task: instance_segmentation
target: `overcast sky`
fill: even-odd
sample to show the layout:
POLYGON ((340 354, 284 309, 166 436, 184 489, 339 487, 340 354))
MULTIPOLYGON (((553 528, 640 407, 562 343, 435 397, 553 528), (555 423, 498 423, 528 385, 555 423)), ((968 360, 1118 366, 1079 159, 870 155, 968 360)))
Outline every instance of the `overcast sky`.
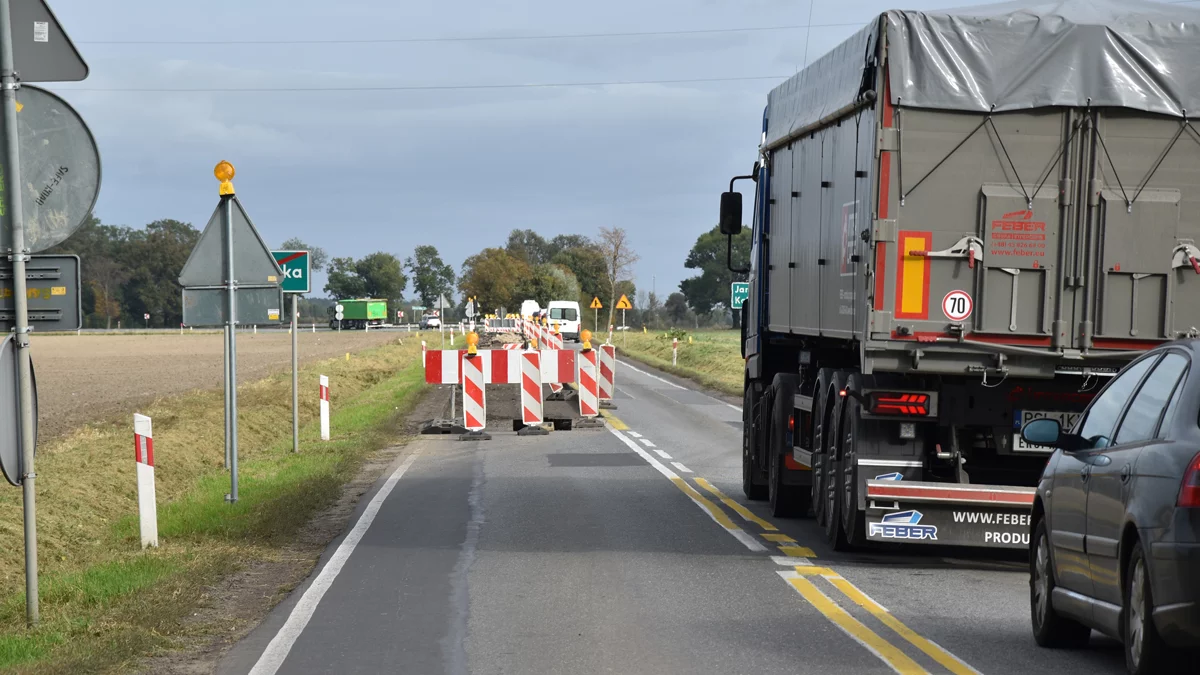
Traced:
MULTIPOLYGON (((218 199, 211 168, 222 158, 237 165, 237 194, 270 246, 296 235, 336 256, 360 256, 380 249, 406 258, 417 244, 434 244, 457 270, 464 258, 487 246, 501 245, 512 228, 531 228, 548 237, 561 233, 595 234, 601 226, 619 225, 630 231, 641 260, 636 269, 636 285, 664 297, 691 273, 682 264, 696 237, 716 223, 718 196, 732 175, 748 171, 754 160, 767 92, 804 63, 826 52, 891 5, 879 0, 816 1, 809 42, 809 0, 611 0, 602 4, 536 0, 414 2, 389 0, 245 0, 229 2, 50 0, 50 4, 92 68, 86 82, 51 85, 78 108, 98 138, 105 175, 96 213, 104 222, 136 226, 169 217, 204 227, 218 199), (780 27, 785 29, 684 35, 523 40, 337 44, 267 44, 272 41, 347 40, 515 36, 780 27), (638 81, 770 77, 732 82, 406 91, 330 91, 339 88, 638 81), (132 92, 113 89, 282 88, 297 92, 132 92), (253 44, 183 44, 217 40, 247 41, 253 44)), ((910 0, 907 9, 971 5, 961 0, 910 0)))

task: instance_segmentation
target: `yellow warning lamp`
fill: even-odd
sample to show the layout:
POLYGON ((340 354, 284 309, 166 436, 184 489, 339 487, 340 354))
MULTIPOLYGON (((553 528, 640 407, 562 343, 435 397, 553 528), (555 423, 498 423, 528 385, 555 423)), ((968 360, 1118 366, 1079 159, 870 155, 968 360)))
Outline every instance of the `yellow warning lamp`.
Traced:
POLYGON ((470 332, 466 337, 467 345, 468 343, 467 357, 473 357, 477 356, 477 345, 479 341, 478 335, 474 332, 470 332))
POLYGON ((214 169, 214 175, 220 183, 219 193, 222 196, 234 195, 234 189, 232 180, 236 173, 233 165, 227 161, 223 160, 218 163, 214 169))
POLYGON ((585 329, 581 331, 582 351, 590 351, 592 348, 590 342, 593 333, 589 330, 585 329))

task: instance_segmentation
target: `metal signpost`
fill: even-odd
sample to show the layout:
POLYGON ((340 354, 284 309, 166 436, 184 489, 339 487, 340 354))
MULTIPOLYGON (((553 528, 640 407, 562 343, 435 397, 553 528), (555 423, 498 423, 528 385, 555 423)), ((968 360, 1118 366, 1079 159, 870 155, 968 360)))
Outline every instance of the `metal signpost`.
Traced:
POLYGON ((339 303, 335 305, 335 319, 337 322, 337 329, 340 333, 342 327, 341 323, 344 317, 344 305, 339 303))
POLYGON ((731 285, 731 302, 730 304, 731 310, 740 310, 749 295, 750 285, 748 282, 733 282, 731 285))
POLYGON ((291 320, 290 324, 292 379, 292 408, 293 452, 298 454, 299 448, 298 431, 299 427, 298 410, 298 299, 301 295, 311 292, 311 259, 308 251, 272 251, 272 256, 283 271, 282 291, 291 295, 291 320))
POLYGON ((589 307, 594 310, 594 326, 596 333, 600 332, 598 321, 598 311, 603 308, 601 301, 598 297, 594 297, 589 307))
POLYGON ((632 305, 626 295, 622 294, 616 305, 616 308, 622 310, 622 322, 624 330, 623 345, 627 345, 627 336, 629 329, 626 318, 626 310, 632 309, 632 305))
POLYGON ((16 378, 8 384, 15 390, 0 396, 0 408, 12 408, 10 397, 15 393, 17 415, 7 431, 18 429, 17 450, 6 460, 5 475, 18 478, 23 490, 27 622, 33 626, 39 619, 35 492, 36 397, 30 353, 30 314, 27 264, 31 254, 58 244, 77 229, 93 206, 99 189, 99 158, 93 138, 78 114, 60 98, 35 87, 21 87, 16 76, 19 70, 25 82, 76 81, 87 78, 88 68, 43 0, 0 0, 0 121, 2 125, 0 159, 3 163, 0 200, 0 252, 12 265, 13 335, 6 340, 16 378), (10 472, 9 464, 19 457, 20 463, 10 472))
POLYGON ((238 471, 236 327, 239 323, 254 324, 280 323, 284 299, 280 286, 283 272, 251 222, 234 193, 232 182, 236 170, 229 162, 221 161, 213 172, 220 183, 220 202, 180 273, 179 282, 183 289, 184 323, 194 326, 225 326, 225 426, 227 466, 231 473, 231 490, 226 498, 231 504, 238 501, 238 471))

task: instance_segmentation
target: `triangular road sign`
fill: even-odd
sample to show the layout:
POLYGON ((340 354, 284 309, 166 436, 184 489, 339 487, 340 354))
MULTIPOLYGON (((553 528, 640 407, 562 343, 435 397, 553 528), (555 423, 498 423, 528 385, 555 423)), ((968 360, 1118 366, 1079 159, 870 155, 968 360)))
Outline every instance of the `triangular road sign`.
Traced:
POLYGON ((89 68, 44 0, 11 0, 10 9, 12 29, 12 45, 15 68, 23 82, 43 82, 80 81, 88 78, 89 68))
MULTIPOLYGON (((229 197, 232 201, 231 209, 234 258, 234 276, 239 285, 281 284, 284 272, 276 262, 271 252, 256 230, 236 197, 229 197)), ((225 284, 224 256, 225 246, 221 215, 222 204, 218 204, 210 220, 180 273, 179 284, 186 287, 221 286, 225 284)))
POLYGON ((589 307, 593 309, 602 309, 603 307, 599 298, 595 296, 589 307))
POLYGON ((626 295, 623 294, 620 298, 615 308, 625 310, 633 309, 632 305, 628 299, 626 295))

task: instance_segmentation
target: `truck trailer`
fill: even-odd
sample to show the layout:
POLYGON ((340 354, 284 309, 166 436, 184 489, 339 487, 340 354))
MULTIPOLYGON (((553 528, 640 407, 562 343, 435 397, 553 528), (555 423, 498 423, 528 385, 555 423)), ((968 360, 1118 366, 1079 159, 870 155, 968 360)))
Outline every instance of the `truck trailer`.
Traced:
POLYGON ((388 320, 387 300, 375 299, 349 299, 337 301, 343 308, 342 312, 343 316, 340 323, 336 317, 332 318, 330 322, 331 329, 343 328, 352 330, 357 329, 367 329, 374 326, 383 326, 388 320))
POLYGON ((758 156, 752 173, 734 177, 721 199, 720 230, 731 237, 743 230, 741 180, 754 181, 750 267, 751 290, 742 312, 744 379, 743 490, 749 499, 767 499, 775 516, 814 515, 837 550, 874 542, 1025 548, 1047 450, 1023 444, 1019 428, 1030 419, 1053 416, 1069 428, 1103 384, 1129 360, 1161 342, 1198 333, 1200 315, 1200 133, 1188 118, 1200 110, 1200 10, 1136 0, 1063 1, 993 5, 948 11, 889 11, 769 93, 758 156))

